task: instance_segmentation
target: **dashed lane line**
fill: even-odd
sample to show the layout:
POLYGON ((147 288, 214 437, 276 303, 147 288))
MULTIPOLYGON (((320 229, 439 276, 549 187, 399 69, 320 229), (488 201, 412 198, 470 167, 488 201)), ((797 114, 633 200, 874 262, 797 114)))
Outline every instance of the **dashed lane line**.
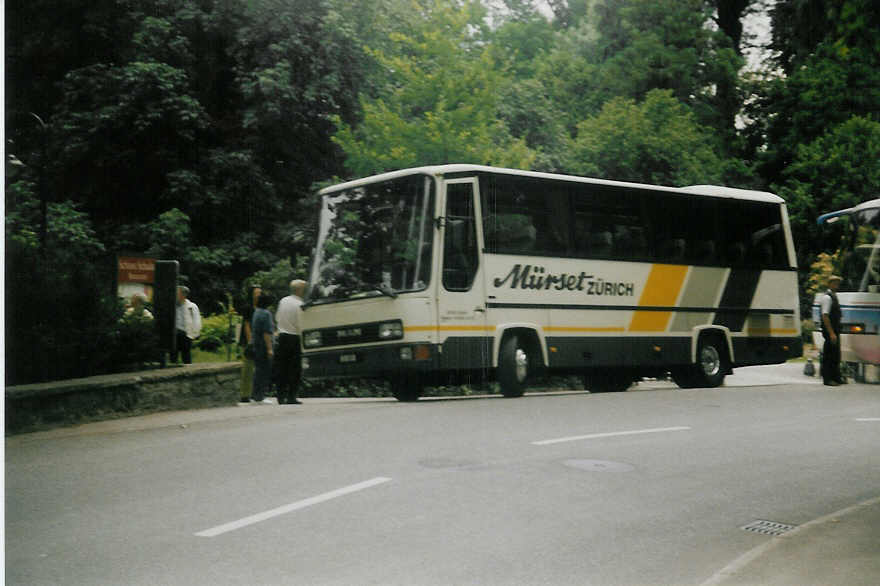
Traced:
POLYGON ((625 436, 681 431, 691 430, 691 427, 680 426, 676 427, 656 428, 624 431, 599 433, 584 435, 573 436, 530 442, 534 445, 540 446, 569 442, 610 437, 625 436))
POLYGON ((391 481, 391 478, 377 477, 372 479, 289 504, 266 511, 195 533, 199 537, 214 537, 254 524, 314 505, 321 503, 346 495, 373 487, 391 481))

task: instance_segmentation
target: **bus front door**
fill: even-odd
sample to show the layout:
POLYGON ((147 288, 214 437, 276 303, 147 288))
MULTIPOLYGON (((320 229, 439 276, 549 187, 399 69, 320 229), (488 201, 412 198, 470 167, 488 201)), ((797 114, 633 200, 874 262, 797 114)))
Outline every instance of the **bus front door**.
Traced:
POLYGON ((437 302, 439 338, 444 346, 441 362, 444 369, 463 373, 480 374, 491 366, 491 332, 486 323, 485 286, 477 233, 478 203, 477 184, 475 179, 454 179, 445 182, 446 205, 443 223, 443 253, 441 263, 441 280, 437 302))

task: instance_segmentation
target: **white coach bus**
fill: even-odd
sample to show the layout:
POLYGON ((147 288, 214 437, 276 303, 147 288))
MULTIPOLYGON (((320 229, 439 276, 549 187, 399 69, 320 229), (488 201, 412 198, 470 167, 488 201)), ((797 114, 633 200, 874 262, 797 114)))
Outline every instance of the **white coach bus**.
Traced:
POLYGON ((445 165, 401 170, 324 188, 318 237, 303 314, 303 364, 305 377, 379 377, 389 379, 394 396, 403 402, 417 400, 424 386, 439 381, 496 378, 505 397, 521 396, 535 373, 579 373, 591 392, 624 391, 639 377, 669 373, 681 387, 718 387, 735 366, 780 363, 802 353, 795 256, 784 200, 769 193, 710 186, 672 188, 472 165, 445 165))
MULTIPOLYGON (((841 306, 841 359, 849 365, 858 381, 878 382, 878 367, 880 363, 880 199, 874 199, 849 208, 820 215, 817 221, 820 226, 835 226, 843 229, 830 229, 831 242, 830 249, 839 251, 842 282, 837 296, 841 306)), ((815 297, 812 309, 812 318, 814 325, 813 340, 817 348, 822 349, 824 342, 821 330, 820 301, 825 292, 821 291, 815 297)))

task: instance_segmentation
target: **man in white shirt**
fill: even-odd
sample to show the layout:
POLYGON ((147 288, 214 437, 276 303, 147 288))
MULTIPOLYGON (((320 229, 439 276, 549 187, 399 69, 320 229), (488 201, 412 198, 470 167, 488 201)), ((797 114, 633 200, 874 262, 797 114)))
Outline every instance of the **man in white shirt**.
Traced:
POLYGON ((297 398, 297 394, 301 377, 301 371, 300 312, 307 283, 302 280, 294 280, 290 282, 291 294, 281 299, 278 305, 276 316, 277 329, 278 333, 275 356, 277 397, 279 404, 300 404, 297 398))
POLYGON ((829 279, 827 292, 820 300, 822 332, 824 339, 821 368, 824 385, 837 386, 844 382, 840 369, 841 355, 840 337, 841 327, 841 308, 836 294, 841 284, 841 276, 831 275, 829 279))
POLYGON ((185 286, 178 286, 175 324, 176 328, 176 350, 172 362, 176 362, 179 353, 184 364, 192 364, 191 352, 192 341, 199 337, 202 325, 200 313, 197 305, 188 299, 190 289, 185 286))

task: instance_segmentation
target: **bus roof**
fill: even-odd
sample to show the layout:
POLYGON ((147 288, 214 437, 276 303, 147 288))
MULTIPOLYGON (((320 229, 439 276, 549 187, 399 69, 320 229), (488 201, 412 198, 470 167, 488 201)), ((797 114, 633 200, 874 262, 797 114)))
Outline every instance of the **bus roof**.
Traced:
POLYGON ((427 166, 398 170, 350 181, 325 188, 318 192, 322 195, 353 188, 377 182, 418 174, 441 176, 450 174, 487 173, 590 184, 643 189, 688 195, 694 195, 756 201, 778 204, 784 203, 783 199, 769 192, 748 190, 712 185, 697 185, 679 188, 567 175, 467 164, 448 164, 444 165, 427 166))
POLYGON ((820 215, 817 219, 817 224, 821 225, 826 222, 830 221, 841 216, 844 216, 859 212, 868 209, 880 208, 880 199, 874 199, 861 203, 854 207, 840 210, 820 215))

